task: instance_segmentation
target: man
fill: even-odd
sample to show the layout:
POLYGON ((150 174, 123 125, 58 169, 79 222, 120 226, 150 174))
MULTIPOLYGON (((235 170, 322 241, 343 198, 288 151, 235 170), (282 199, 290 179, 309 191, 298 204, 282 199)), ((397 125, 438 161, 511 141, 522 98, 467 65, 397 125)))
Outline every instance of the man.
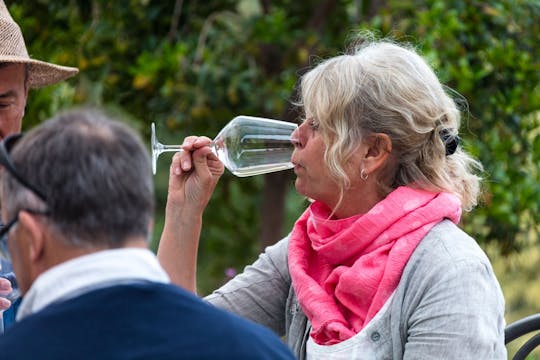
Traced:
MULTIPOLYGON (((0 0, 0 140, 13 133, 20 132, 29 88, 38 88, 57 83, 78 73, 78 68, 61 66, 29 58, 21 30, 12 18, 3 0, 0 0)), ((11 285, 8 280, 0 278, 0 296, 7 295, 11 290, 11 285)), ((0 265, 0 276, 10 276, 11 265, 3 261, 0 265)), ((5 325, 9 325, 14 317, 15 307, 3 313, 5 325)), ((0 297, 0 311, 6 309, 10 306, 10 302, 0 297)))
MULTIPOLYGON (((6 225, 2 235, 6 235, 8 248, 23 297, 16 322, 6 334, 0 337, 0 355, 7 359, 292 359, 293 355, 279 338, 267 329, 209 305, 190 293, 169 283, 169 278, 147 246, 153 222, 154 198, 150 161, 146 148, 130 128, 95 111, 79 110, 62 114, 36 127, 23 137, 11 136, 0 142, 0 163, 4 168, 0 178, 0 199, 2 203, 2 219, 6 225)), ((208 150, 202 161, 218 159, 208 150)))

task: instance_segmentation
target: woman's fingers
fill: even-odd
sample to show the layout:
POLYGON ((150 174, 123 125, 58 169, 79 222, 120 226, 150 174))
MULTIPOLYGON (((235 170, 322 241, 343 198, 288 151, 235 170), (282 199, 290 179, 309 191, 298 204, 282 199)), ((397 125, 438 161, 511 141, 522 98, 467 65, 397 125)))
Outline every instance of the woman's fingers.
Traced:
MULTIPOLYGON (((175 154, 175 159, 173 159, 174 165, 173 170, 175 175, 180 175, 182 171, 187 172, 191 170, 193 165, 193 152, 197 150, 211 145, 211 139, 206 137, 190 136, 185 138, 182 147, 183 151, 175 154)), ((210 147, 209 149, 210 153, 211 151, 210 147)))

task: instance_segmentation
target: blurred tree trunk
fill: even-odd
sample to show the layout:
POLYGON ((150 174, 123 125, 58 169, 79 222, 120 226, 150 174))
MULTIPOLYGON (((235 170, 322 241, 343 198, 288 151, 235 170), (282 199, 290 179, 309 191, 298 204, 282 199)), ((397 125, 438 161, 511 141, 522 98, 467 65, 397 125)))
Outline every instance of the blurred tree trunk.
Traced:
POLYGON ((261 224, 260 245, 262 250, 267 246, 272 245, 282 237, 282 232, 285 214, 285 200, 288 187, 291 182, 290 170, 282 172, 278 172, 265 175, 265 182, 263 192, 263 202, 261 216, 261 224))

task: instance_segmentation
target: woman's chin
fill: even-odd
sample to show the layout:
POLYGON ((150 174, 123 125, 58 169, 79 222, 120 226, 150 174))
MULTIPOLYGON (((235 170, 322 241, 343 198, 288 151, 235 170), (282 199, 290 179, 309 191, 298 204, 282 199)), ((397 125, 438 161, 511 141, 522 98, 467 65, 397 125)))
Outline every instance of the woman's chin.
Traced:
POLYGON ((295 181, 295 188, 297 193, 301 195, 309 198, 310 197, 308 193, 307 189, 305 185, 305 182, 301 179, 297 177, 295 181))

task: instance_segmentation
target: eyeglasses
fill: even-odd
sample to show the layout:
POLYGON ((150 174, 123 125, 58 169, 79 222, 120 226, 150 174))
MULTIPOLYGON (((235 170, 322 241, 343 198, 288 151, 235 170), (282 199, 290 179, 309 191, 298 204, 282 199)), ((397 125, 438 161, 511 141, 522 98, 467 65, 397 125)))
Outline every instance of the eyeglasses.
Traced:
POLYGON ((46 203, 47 201, 46 197, 43 192, 38 189, 32 185, 25 179, 24 179, 16 169, 10 158, 9 154, 17 142, 23 137, 22 133, 9 135, 0 142, 0 164, 22 185, 31 191, 35 194, 42 200, 46 203))
MULTIPOLYGON (((23 135, 22 133, 11 135, 3 139, 0 143, 0 165, 12 175, 19 183, 32 192, 44 202, 47 203, 47 199, 44 193, 24 179, 16 169, 9 155, 10 152, 18 141, 23 135)), ((0 227, 0 256, 10 261, 10 258, 7 245, 7 235, 14 225, 17 224, 19 212, 17 212, 13 219, 9 221, 6 225, 0 227)), ((19 211, 25 211, 37 215, 48 215, 50 210, 40 211, 24 208, 19 211)))

